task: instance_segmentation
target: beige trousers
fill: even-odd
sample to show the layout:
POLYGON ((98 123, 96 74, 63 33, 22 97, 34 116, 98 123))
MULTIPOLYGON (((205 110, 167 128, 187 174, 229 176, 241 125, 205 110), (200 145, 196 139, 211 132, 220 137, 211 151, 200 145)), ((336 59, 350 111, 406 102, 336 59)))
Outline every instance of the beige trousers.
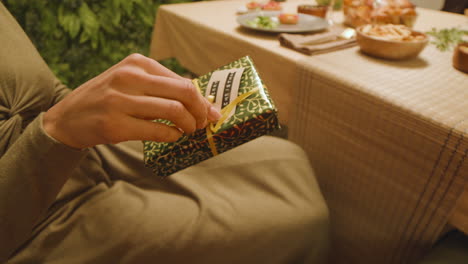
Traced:
POLYGON ((164 180, 158 178, 142 166, 142 146, 140 142, 132 142, 111 146, 100 146, 96 148, 96 153, 106 173, 105 178, 87 186, 79 178, 81 173, 90 173, 92 166, 80 167, 63 188, 71 193, 62 193, 53 213, 36 228, 34 237, 23 246, 8 263, 228 263, 325 263, 328 243, 328 212, 313 173, 304 152, 298 147, 287 141, 271 137, 263 137, 177 173, 164 180))

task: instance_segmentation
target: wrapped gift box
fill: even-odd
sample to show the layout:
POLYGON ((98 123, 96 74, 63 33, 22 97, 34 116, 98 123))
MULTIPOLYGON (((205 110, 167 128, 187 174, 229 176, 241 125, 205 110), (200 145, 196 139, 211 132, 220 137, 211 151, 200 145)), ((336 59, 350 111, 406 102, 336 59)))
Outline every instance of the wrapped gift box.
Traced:
MULTIPOLYGON (((216 108, 220 109, 223 116, 217 123, 211 124, 205 129, 201 129, 189 135, 182 136, 177 142, 171 143, 144 141, 144 156, 145 166, 153 169, 154 174, 164 177, 214 156, 280 128, 277 117, 277 110, 255 68, 252 61, 249 57, 244 57, 203 76, 193 80, 194 84, 205 97, 213 99, 213 103, 216 108)), ((155 122, 169 122, 163 120, 159 120, 155 122)))

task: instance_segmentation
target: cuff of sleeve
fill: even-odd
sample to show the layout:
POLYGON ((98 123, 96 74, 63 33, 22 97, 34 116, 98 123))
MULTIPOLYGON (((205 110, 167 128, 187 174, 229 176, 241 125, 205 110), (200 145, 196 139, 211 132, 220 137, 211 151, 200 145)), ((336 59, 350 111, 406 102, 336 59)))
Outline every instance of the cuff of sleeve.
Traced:
POLYGON ((53 138, 53 137, 47 134, 43 127, 43 112, 38 117, 29 124, 23 133, 21 138, 24 143, 27 144, 28 152, 37 157, 44 157, 46 164, 53 162, 61 162, 53 166, 59 168, 73 168, 86 156, 89 151, 88 149, 79 150, 66 145, 53 138))
MULTIPOLYGON (((71 151, 83 152, 87 152, 87 149, 79 149, 71 147, 61 142, 48 134, 45 130, 43 126, 43 117, 44 113, 41 113, 35 121, 37 120, 38 122, 37 126, 38 126, 39 131, 38 131, 41 135, 41 137, 47 137, 52 143, 56 145, 60 145, 65 148, 67 148, 71 151)), ((33 123, 29 124, 32 125, 32 124, 33 123)))
POLYGON ((7 247, 0 247, 0 261, 31 236, 31 231, 55 200, 57 195, 65 182, 71 174, 79 165, 89 151, 73 149, 59 142, 48 135, 42 127, 42 113, 26 127, 21 135, 0 159, 0 234, 0 245, 5 241, 9 242, 7 247))

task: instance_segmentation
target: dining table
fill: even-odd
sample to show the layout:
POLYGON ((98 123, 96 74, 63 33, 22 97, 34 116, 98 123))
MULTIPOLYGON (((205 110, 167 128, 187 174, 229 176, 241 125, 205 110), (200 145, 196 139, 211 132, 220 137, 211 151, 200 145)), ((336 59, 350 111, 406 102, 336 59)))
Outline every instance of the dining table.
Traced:
MULTIPOLYGON (((237 22, 238 10, 246 6, 247 0, 224 0, 161 5, 158 9, 150 49, 150 57, 156 60, 176 58, 181 65, 196 75, 202 75, 247 55, 252 58, 279 111, 278 116, 281 124, 287 127, 287 138, 304 148, 309 158, 330 211, 332 245, 329 263, 414 263, 425 255, 442 235, 455 229, 468 234, 468 85, 468 74, 457 70, 452 65, 452 50, 440 51, 431 41, 417 57, 404 60, 388 60, 372 57, 361 52, 358 45, 311 56, 280 45, 277 33, 262 32, 246 28, 237 22)), ((416 7, 417 16, 413 29, 422 32, 450 28, 468 29, 468 16, 416 7)), ((314 0, 290 0, 281 3, 284 12, 295 13, 299 4, 311 4, 314 0)), ((331 17, 332 24, 342 25, 343 12, 338 9, 331 17)))

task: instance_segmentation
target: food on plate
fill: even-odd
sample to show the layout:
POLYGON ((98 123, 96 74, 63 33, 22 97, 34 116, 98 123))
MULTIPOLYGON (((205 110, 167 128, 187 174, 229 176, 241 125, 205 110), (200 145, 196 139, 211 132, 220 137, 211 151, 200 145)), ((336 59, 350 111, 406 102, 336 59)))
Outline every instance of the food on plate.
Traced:
POLYGON ((353 27, 357 27, 362 25, 371 23, 384 24, 401 24, 412 27, 417 16, 414 5, 408 0, 381 0, 377 1, 371 0, 344 0, 344 6, 345 24, 353 27))
POLYGON ((359 31, 363 34, 373 37, 386 40, 397 41, 422 41, 428 38, 423 34, 417 34, 408 27, 403 25, 388 24, 382 25, 378 25, 376 24, 372 25, 368 24, 359 28, 359 31))
POLYGON ((345 18, 345 24, 353 27, 357 27, 365 24, 369 24, 371 21, 371 14, 373 6, 373 0, 344 0, 343 6, 343 10, 345 18))
POLYGON ((397 0, 392 1, 386 0, 388 1, 383 1, 381 5, 376 7, 373 11, 371 17, 374 23, 379 23, 384 24, 388 23, 397 24, 403 24, 409 26, 413 25, 417 15, 414 6, 409 1, 397 0))
POLYGON ((262 8, 263 10, 270 11, 278 11, 282 10, 282 8, 281 4, 275 1, 269 1, 269 2, 263 5, 262 8))
POLYGON ((279 24, 278 19, 277 17, 261 16, 257 16, 257 17, 253 19, 246 22, 246 24, 250 26, 255 28, 268 29, 272 29, 276 28, 279 24))
POLYGON ((260 3, 255 1, 250 1, 252 2, 248 2, 246 5, 247 9, 250 11, 256 10, 261 8, 261 4, 260 3))
POLYGON ((285 13, 281 13, 278 17, 281 24, 288 24, 293 25, 298 23, 299 18, 297 14, 285 13))
POLYGON ((316 16, 320 17, 325 18, 326 14, 328 10, 328 6, 318 5, 302 4, 304 5, 298 5, 297 9, 298 13, 301 13, 316 16))

